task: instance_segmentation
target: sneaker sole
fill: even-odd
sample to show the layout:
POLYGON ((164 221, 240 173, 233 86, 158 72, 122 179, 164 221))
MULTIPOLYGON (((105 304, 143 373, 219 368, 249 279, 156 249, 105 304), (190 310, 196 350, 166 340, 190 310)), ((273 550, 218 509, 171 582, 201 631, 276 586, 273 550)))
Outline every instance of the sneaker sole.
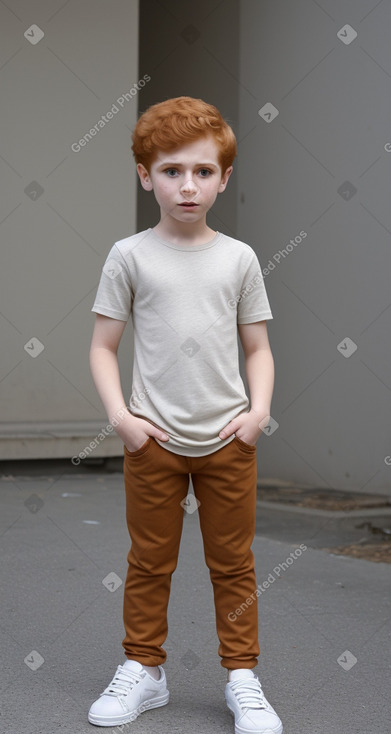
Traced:
POLYGON ((88 722, 94 725, 101 726, 112 727, 123 724, 129 723, 137 719, 139 715, 148 710, 166 705, 169 701, 169 691, 160 696, 147 700, 140 704, 138 708, 126 714, 123 714, 116 717, 105 717, 92 714, 88 714, 88 722))
MULTIPOLYGON (((235 734, 283 734, 283 728, 282 724, 276 728, 270 729, 272 728, 265 729, 260 733, 256 732, 255 730, 252 732, 239 726, 239 725, 235 724, 235 734)), ((232 716, 235 717, 235 713, 232 708, 227 704, 229 710, 232 716)))

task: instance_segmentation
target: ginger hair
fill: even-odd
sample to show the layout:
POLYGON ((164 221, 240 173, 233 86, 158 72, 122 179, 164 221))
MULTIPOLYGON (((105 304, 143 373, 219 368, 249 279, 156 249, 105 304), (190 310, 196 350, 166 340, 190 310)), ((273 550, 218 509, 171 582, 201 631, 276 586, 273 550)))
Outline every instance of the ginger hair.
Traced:
POLYGON ((139 118, 132 134, 132 150, 136 163, 141 163, 150 174, 151 164, 157 159, 160 150, 166 152, 204 137, 212 135, 218 147, 218 161, 223 175, 232 162, 237 154, 236 138, 232 129, 215 106, 207 103, 201 99, 181 95, 150 106, 139 118))

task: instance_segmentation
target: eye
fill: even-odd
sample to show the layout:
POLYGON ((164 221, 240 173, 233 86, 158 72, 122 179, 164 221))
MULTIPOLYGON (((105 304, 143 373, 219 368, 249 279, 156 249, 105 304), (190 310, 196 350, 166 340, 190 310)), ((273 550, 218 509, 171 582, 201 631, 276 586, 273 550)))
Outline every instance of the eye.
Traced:
POLYGON ((169 169, 165 169, 164 172, 168 175, 170 176, 168 177, 174 177, 170 175, 172 172, 176 173, 177 171, 177 169, 173 168, 167 168, 169 169))
POLYGON ((200 169, 200 173, 206 174, 207 175, 202 175, 202 177, 206 177, 205 178, 212 174, 212 171, 208 170, 210 169, 202 168, 204 169, 200 169))

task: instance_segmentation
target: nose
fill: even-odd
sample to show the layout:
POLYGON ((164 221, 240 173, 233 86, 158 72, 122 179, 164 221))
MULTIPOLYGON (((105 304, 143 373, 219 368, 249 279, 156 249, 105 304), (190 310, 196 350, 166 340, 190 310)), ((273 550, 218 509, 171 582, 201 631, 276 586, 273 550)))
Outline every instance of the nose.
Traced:
POLYGON ((183 182, 181 186, 181 191, 185 193, 198 193, 199 189, 198 185, 196 183, 193 179, 191 174, 186 174, 183 182))

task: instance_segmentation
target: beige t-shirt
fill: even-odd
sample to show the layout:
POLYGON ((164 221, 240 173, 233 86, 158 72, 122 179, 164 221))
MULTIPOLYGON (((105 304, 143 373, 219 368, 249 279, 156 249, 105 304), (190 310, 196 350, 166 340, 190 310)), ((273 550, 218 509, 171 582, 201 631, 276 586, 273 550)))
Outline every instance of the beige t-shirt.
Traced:
POLYGON ((92 311, 116 319, 126 321, 131 317, 134 331, 134 350, 132 392, 129 403, 131 414, 148 420, 165 431, 171 437, 168 442, 157 441, 166 449, 181 455, 200 456, 212 453, 231 441, 234 436, 221 440, 218 434, 230 420, 249 409, 249 401, 240 375, 237 324, 246 324, 273 318, 266 292, 260 264, 254 251, 249 245, 219 232, 208 243, 196 246, 171 243, 162 239, 150 228, 115 243, 109 253, 104 266, 92 311))

